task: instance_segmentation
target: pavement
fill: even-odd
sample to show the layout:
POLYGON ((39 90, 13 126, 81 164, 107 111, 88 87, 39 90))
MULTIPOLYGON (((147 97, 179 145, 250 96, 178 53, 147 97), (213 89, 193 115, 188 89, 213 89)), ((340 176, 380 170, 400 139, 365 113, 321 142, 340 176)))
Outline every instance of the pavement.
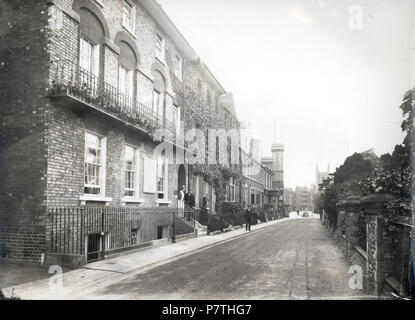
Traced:
MULTIPOLYGON (((248 235, 245 229, 240 228, 232 231, 196 238, 188 239, 183 241, 128 254, 89 264, 82 268, 70 271, 64 270, 61 275, 59 270, 49 270, 45 279, 45 269, 42 271, 37 271, 33 278, 39 278, 39 280, 29 282, 17 285, 12 285, 2 289, 3 294, 7 297, 34 300, 50 300, 97 299, 96 292, 120 281, 127 280, 131 277, 148 271, 157 267, 161 266, 200 252, 212 247, 248 235)), ((252 226, 249 235, 293 219, 291 218, 278 219, 265 223, 252 226)), ((28 275, 28 277, 33 277, 33 275, 28 275)))

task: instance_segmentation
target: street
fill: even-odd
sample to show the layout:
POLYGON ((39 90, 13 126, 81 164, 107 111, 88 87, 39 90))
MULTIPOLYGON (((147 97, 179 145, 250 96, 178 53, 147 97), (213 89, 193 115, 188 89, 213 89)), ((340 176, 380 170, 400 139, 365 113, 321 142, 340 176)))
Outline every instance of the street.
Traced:
POLYGON ((351 276, 348 272, 348 267, 340 251, 316 218, 292 219, 217 245, 202 251, 134 276, 109 286, 95 293, 98 299, 341 299, 366 298, 361 291, 348 289, 348 281, 351 276))

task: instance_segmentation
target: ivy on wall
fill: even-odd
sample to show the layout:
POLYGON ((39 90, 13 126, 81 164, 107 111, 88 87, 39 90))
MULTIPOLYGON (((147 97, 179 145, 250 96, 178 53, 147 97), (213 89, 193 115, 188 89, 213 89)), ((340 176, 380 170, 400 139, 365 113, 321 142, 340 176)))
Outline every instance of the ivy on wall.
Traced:
MULTIPOLYGON (((176 95, 176 102, 181 108, 181 119, 184 124, 185 131, 192 129, 200 129, 208 138, 208 129, 223 129, 228 130, 234 128, 239 128, 239 122, 235 120, 227 123, 225 119, 223 106, 216 110, 215 106, 209 104, 206 98, 200 93, 195 92, 193 89, 185 85, 173 77, 173 84, 176 95), (234 123, 234 127, 230 126, 234 123)), ((202 176, 206 181, 210 182, 213 186, 216 197, 216 203, 219 209, 226 198, 226 186, 232 176, 236 180, 241 178, 241 169, 240 165, 235 165, 231 167, 220 164, 206 164, 194 164, 192 168, 193 174, 202 176)), ((197 151, 205 153, 207 147, 200 144, 197 151)))
MULTIPOLYGON (((385 205, 387 209, 385 215, 385 219, 393 219, 397 217, 410 218, 412 212, 414 207, 414 200, 412 196, 415 190, 414 185, 414 172, 413 161, 415 154, 415 132, 414 127, 415 103, 413 91, 408 91, 404 96, 403 102, 400 108, 403 112, 404 119, 402 123, 402 130, 407 134, 402 144, 396 145, 392 154, 383 154, 376 162, 371 164, 360 155, 356 154, 348 158, 342 166, 319 186, 324 192, 320 199, 320 208, 326 210, 329 215, 329 219, 336 214, 336 203, 351 196, 358 196, 362 197, 371 194, 392 194, 396 199, 388 201, 385 205)), ((335 217, 331 223, 335 223, 335 217)))

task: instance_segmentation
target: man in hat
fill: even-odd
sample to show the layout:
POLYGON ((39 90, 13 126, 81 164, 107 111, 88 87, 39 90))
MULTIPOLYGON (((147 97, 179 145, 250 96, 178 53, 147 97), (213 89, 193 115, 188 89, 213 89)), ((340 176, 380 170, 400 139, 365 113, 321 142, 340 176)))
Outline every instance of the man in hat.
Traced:
POLYGON ((248 205, 247 209, 246 209, 244 214, 246 226, 246 231, 251 231, 251 220, 252 218, 251 205, 248 205))

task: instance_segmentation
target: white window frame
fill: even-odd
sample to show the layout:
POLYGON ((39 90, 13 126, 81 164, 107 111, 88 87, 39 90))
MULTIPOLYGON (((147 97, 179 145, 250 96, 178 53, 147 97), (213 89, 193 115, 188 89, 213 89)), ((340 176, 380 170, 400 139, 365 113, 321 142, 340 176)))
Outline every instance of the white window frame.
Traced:
POLYGON ((164 157, 159 157, 157 160, 157 179, 156 183, 157 187, 157 191, 156 193, 157 197, 156 204, 171 204, 171 202, 169 199, 168 179, 169 169, 169 165, 168 158, 164 157), (159 192, 159 178, 163 178, 163 190, 162 195, 163 193, 163 198, 159 198, 159 194, 161 194, 161 192, 159 192), (159 171, 160 165, 164 165, 164 176, 162 177, 159 175, 159 171))
POLYGON ((85 38, 86 37, 80 36, 79 59, 79 64, 81 68, 94 75, 99 78, 100 66, 100 45, 95 45, 85 38), (89 52, 83 52, 87 49, 85 48, 89 48, 89 52))
POLYGON ((155 112, 161 119, 163 118, 164 100, 164 94, 161 93, 155 90, 153 90, 153 112, 155 112), (157 100, 156 98, 157 96, 157 100))
POLYGON ((250 200, 249 197, 249 190, 248 185, 245 184, 243 187, 243 191, 244 195, 243 197, 246 205, 250 204, 249 201, 250 200))
POLYGON ((175 53, 174 60, 174 73, 179 80, 182 81, 183 73, 183 58, 177 53, 175 53))
POLYGON ((134 79, 133 74, 133 70, 128 69, 122 65, 120 65, 119 68, 119 91, 128 97, 131 98, 133 97, 134 79))
POLYGON ((164 49, 164 38, 158 33, 156 34, 155 45, 155 54, 156 58, 157 58, 163 62, 164 62, 165 58, 164 49))
POLYGON ((158 198, 158 200, 168 200, 168 159, 164 157, 159 157, 157 160, 157 196, 159 197, 160 194, 164 194, 162 198, 158 198), (159 188, 160 186, 160 179, 162 179, 162 189, 161 192, 159 188), (161 169, 165 170, 164 171, 163 174, 160 173, 161 169))
POLYGON ((122 181, 122 196, 121 203, 141 203, 145 201, 140 198, 140 173, 141 165, 140 167, 141 158, 141 154, 140 149, 132 145, 126 144, 124 148, 123 167, 123 173, 121 181, 122 181), (126 165, 126 161, 125 156, 127 147, 133 149, 135 160, 134 167, 135 167, 134 192, 134 196, 129 196, 125 194, 126 190, 125 182, 126 165))
POLYGON ((122 19, 122 26, 128 31, 135 36, 136 20, 136 8, 135 4, 131 1, 127 0, 123 0, 122 19), (127 18, 126 9, 127 5, 131 10, 129 14, 129 19, 130 23, 128 23, 127 18))
POLYGON ((235 181, 233 177, 232 176, 229 180, 229 194, 230 196, 228 200, 230 202, 235 202, 236 200, 236 194, 235 181))
POLYGON ((88 131, 86 129, 85 134, 84 160, 83 189, 84 189, 83 194, 80 198, 83 204, 87 201, 91 201, 106 202, 108 203, 112 201, 112 198, 108 197, 105 197, 106 189, 106 150, 107 138, 101 135, 94 132, 88 131), (98 194, 93 194, 85 193, 85 188, 94 186, 85 183, 86 170, 85 169, 88 144, 87 139, 89 134, 96 137, 100 140, 100 149, 101 153, 100 160, 99 185, 98 185, 100 189, 98 194))

